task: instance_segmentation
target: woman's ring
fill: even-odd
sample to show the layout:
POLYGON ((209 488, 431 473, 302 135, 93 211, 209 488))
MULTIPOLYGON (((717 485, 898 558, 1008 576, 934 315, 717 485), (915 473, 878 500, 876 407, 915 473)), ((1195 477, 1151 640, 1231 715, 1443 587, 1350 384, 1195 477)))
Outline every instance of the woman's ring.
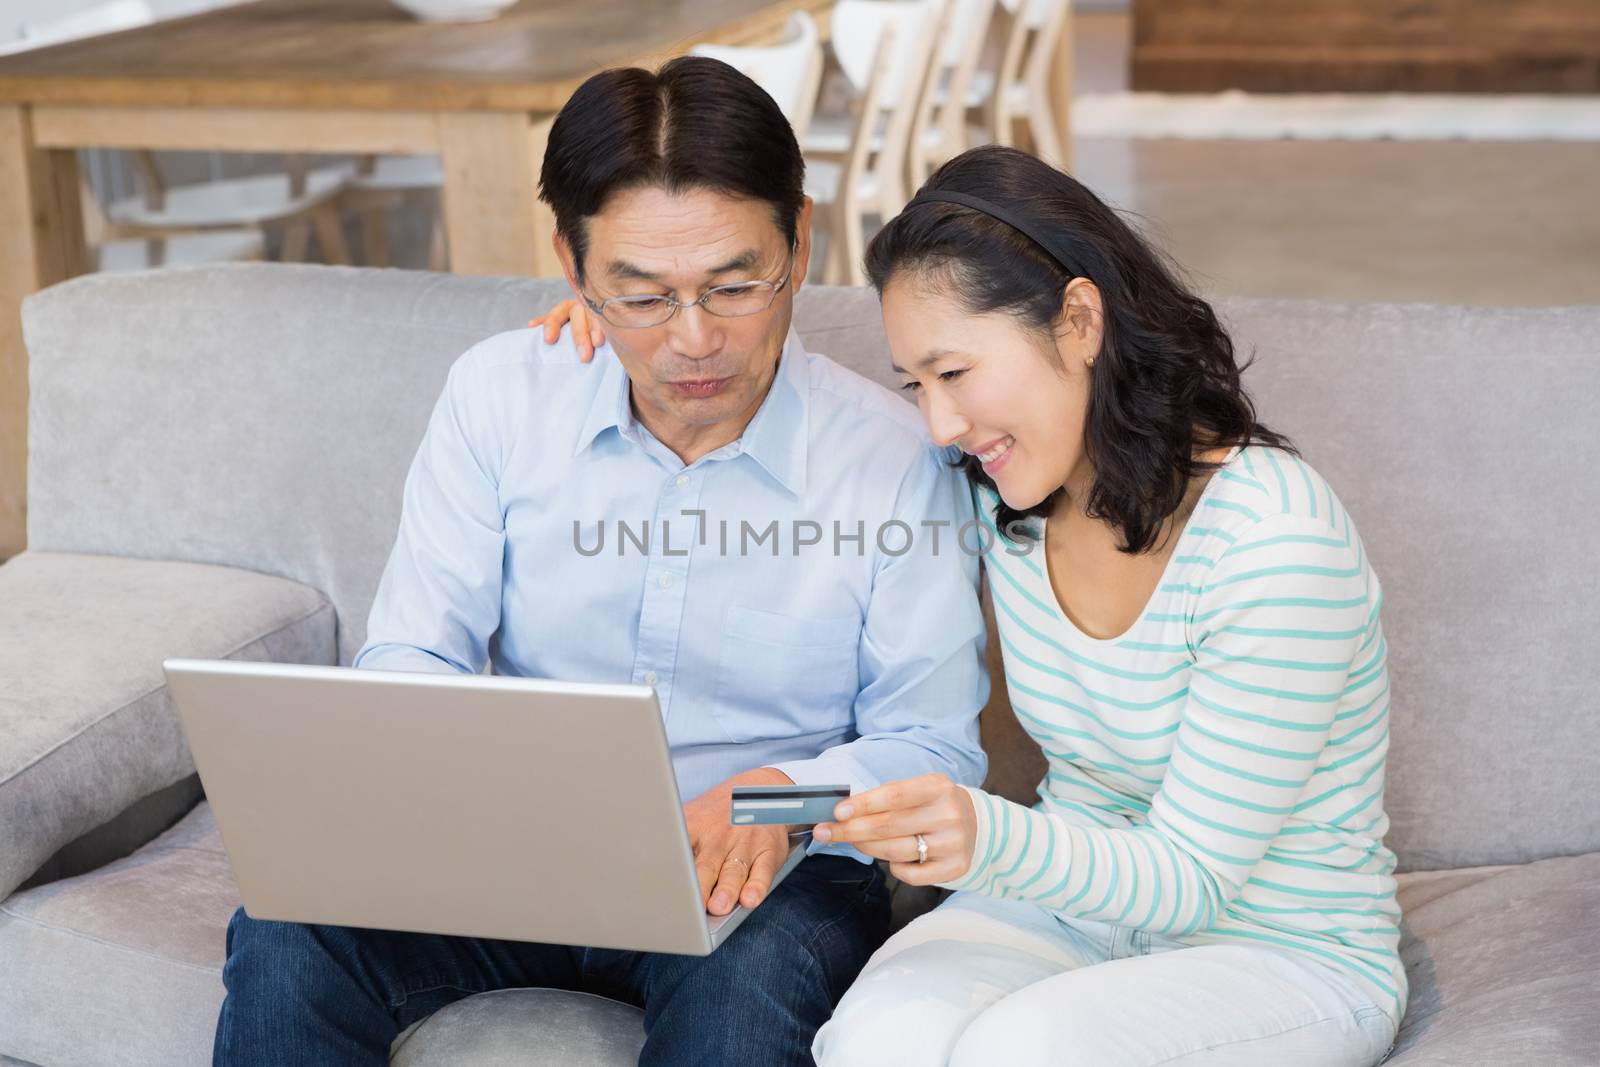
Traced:
POLYGON ((918 855, 917 864, 925 863, 928 855, 928 845, 923 835, 919 833, 915 835, 918 855))

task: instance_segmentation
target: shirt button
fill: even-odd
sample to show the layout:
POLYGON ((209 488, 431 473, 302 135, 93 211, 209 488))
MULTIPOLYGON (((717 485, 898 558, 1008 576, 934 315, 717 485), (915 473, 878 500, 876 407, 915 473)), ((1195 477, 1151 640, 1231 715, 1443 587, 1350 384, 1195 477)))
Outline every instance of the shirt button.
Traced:
POLYGON ((677 488, 681 489, 686 487, 689 483, 690 479, 688 475, 684 474, 680 474, 676 478, 674 483, 677 488))
POLYGON ((657 673, 653 671, 647 671, 642 677, 643 682, 648 686, 655 686, 659 679, 657 673))
POLYGON ((670 589, 673 583, 673 579, 671 573, 662 573, 658 580, 659 587, 664 590, 670 589))

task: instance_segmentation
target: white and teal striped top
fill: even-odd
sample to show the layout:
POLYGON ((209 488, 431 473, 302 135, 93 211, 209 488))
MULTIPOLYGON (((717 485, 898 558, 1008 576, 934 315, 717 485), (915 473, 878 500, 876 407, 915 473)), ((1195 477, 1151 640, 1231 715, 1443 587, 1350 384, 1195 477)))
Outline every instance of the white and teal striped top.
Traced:
MULTIPOLYGON (((1306 953, 1357 977, 1399 1022, 1407 990, 1400 960, 1394 855, 1381 843, 1389 823, 1383 804, 1390 694, 1380 613, 1381 590, 1352 521, 1326 482, 1303 462, 1279 449, 1235 449, 1207 485, 1140 620, 1122 636, 1102 641, 1084 635, 1060 610, 1047 575, 1041 542, 995 540, 986 557, 1012 707, 1048 757, 1048 773, 1033 809, 972 789, 979 824, 973 866, 952 888, 1029 901, 1068 915, 1157 932, 1194 944, 1247 943, 1306 953)), ((992 524, 998 498, 982 490, 978 512, 992 524)))

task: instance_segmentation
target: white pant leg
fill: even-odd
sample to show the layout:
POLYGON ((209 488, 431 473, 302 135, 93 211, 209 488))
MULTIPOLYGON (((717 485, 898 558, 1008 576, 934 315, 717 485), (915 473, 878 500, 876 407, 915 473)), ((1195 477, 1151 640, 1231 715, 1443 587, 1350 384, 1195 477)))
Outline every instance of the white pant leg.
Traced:
POLYGON ((1394 1041, 1395 1024, 1351 979, 1313 960, 1289 952, 1251 946, 1204 945, 1123 958, 1043 979, 1001 999, 966 1026, 948 1059, 949 1067, 1076 1067, 1189 1067, 1202 1064, 1235 1067, 1363 1067, 1380 1062, 1394 1041))
POLYGON ((942 1067, 968 1023, 1007 995, 1070 969, 1089 966, 1107 958, 1105 948, 1091 936, 1060 925, 1051 914, 1033 904, 960 893, 900 931, 875 953, 812 1044, 818 1067, 942 1067))

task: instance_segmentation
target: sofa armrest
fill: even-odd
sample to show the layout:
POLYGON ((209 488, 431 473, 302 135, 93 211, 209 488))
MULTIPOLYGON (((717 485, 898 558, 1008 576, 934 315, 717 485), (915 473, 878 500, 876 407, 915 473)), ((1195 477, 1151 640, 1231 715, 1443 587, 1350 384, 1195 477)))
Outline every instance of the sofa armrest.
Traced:
POLYGON ((294 582, 229 567, 29 551, 0 566, 0 754, 0 898, 6 897, 62 848, 129 809, 194 774, 195 769, 165 685, 162 660, 174 656, 328 664, 336 661, 334 610, 322 593, 294 582))

